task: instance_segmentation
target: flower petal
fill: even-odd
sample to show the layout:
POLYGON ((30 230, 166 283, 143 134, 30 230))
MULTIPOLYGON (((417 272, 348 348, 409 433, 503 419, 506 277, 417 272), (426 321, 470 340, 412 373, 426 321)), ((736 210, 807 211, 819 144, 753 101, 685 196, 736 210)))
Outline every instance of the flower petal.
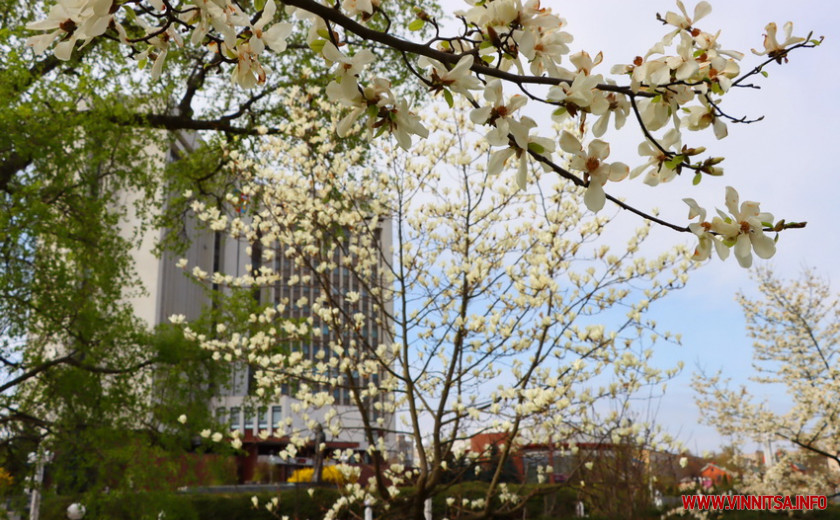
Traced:
POLYGON ((755 251, 756 255, 763 259, 769 259, 774 255, 776 250, 774 239, 762 233, 753 233, 750 237, 753 249, 755 251))
POLYGON ((734 254, 739 263, 742 267, 747 268, 752 265, 751 242, 749 236, 745 234, 738 235, 738 237, 734 247, 734 254))
POLYGON ((584 202, 588 209, 594 212, 598 212, 604 207, 606 199, 603 187, 599 182, 596 181, 589 184, 584 195, 584 202))
POLYGON ((559 143, 562 150, 568 153, 574 154, 576 155, 582 153, 582 148, 580 143, 575 136, 568 131, 564 130, 560 138, 559 143))

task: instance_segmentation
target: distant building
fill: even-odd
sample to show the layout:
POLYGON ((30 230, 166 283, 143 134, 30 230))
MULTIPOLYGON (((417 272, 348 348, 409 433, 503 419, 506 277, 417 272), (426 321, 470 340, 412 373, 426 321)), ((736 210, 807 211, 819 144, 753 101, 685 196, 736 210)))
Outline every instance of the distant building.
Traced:
MULTIPOLYGON (((208 294, 209 285, 202 287, 186 277, 176 263, 179 258, 186 258, 189 266, 196 266, 208 272, 224 272, 235 276, 244 274, 254 267, 243 243, 227 238, 224 233, 210 231, 199 227, 195 219, 188 216, 178 230, 151 229, 141 237, 133 254, 138 274, 146 290, 146 294, 131 299, 136 314, 150 326, 167 323, 172 314, 183 314, 188 322, 196 319, 212 304, 208 294), (168 233, 180 233, 189 243, 187 251, 177 254, 165 252, 159 257, 152 252, 156 242, 168 233)), ((294 460, 283 460, 275 456, 290 441, 276 425, 291 422, 290 428, 305 438, 315 435, 292 410, 296 400, 286 386, 281 397, 265 402, 255 396, 254 368, 241 361, 232 363, 229 384, 222 387, 208 405, 219 422, 227 425, 232 430, 240 430, 246 456, 239 459, 239 481, 253 481, 257 465, 268 466, 272 481, 284 481, 297 467, 312 466, 314 450, 302 450, 294 460), (261 431, 269 432, 264 440, 258 436, 261 431)), ((290 286, 284 283, 292 275, 301 274, 279 254, 274 267, 283 277, 271 291, 263 291, 260 297, 266 302, 295 302, 305 295, 311 303, 318 289, 311 284, 290 286)), ((356 291, 361 293, 361 300, 372 319, 364 324, 364 332, 374 340, 385 339, 390 333, 383 321, 376 323, 364 288, 360 288, 346 268, 338 268, 330 276, 331 285, 339 292, 356 291)), ((334 439, 327 433, 325 441, 328 450, 349 448, 366 457, 368 445, 360 428, 350 428, 334 439)), ((344 423, 357 426, 361 424, 356 407, 351 405, 349 390, 336 388, 334 396, 344 423)), ((323 326, 321 336, 292 346, 311 359, 321 350, 329 351, 328 344, 334 336, 323 326)), ((167 160, 172 161, 194 149, 194 140, 191 136, 177 135, 167 160)), ((392 416, 383 416, 382 436, 391 451, 397 449, 392 416)), ((301 307, 290 304, 287 312, 277 318, 306 318, 312 314, 307 304, 301 307)), ((390 248, 390 224, 386 221, 379 229, 381 247, 390 248)), ((138 195, 128 193, 120 203, 129 208, 138 195)), ((133 228, 130 214, 126 229, 133 228)))
POLYGON ((733 476, 730 471, 713 463, 708 463, 702 467, 700 471, 700 476, 703 482, 708 482, 712 485, 716 486, 727 485, 731 484, 733 480, 733 476))

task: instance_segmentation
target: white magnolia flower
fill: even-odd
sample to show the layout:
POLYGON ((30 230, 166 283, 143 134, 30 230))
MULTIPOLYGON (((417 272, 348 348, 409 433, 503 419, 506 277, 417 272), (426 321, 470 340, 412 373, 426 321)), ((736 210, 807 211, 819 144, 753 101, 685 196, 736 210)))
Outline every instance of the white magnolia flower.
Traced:
POLYGON ((342 0, 341 5, 342 9, 345 10, 347 15, 350 16, 362 15, 364 17, 372 15, 375 7, 379 4, 379 0, 342 0))
POLYGON ((773 214, 760 212, 758 202, 745 201, 739 205, 739 195, 733 187, 726 187, 726 205, 731 217, 721 212, 712 222, 712 230, 720 234, 731 242, 734 241, 734 255, 742 267, 750 267, 752 263, 752 249, 760 258, 767 259, 775 255, 775 240, 763 233, 764 223, 769 224, 773 222, 773 214))
POLYGON ((515 31, 514 37, 518 43, 519 52, 529 60, 531 73, 535 75, 546 73, 550 76, 566 79, 572 79, 572 74, 558 66, 561 61, 562 56, 569 53, 568 44, 573 41, 572 35, 563 31, 540 32, 528 31, 515 31))
POLYGON ((508 134, 512 134, 521 148, 527 141, 527 134, 531 128, 514 119, 513 115, 516 111, 527 103, 527 97, 520 95, 514 95, 505 102, 501 80, 494 79, 485 86, 484 97, 490 104, 475 109, 470 112, 470 119, 477 124, 492 124, 496 127, 486 135, 488 142, 495 146, 505 146, 508 142, 508 134))
POLYGON ((375 60, 375 55, 370 51, 365 48, 354 55, 349 57, 340 52, 332 42, 325 42, 322 52, 324 58, 336 64, 336 80, 331 82, 341 86, 340 91, 333 90, 334 94, 340 92, 343 99, 350 100, 358 96, 359 92, 357 77, 364 69, 367 65, 371 63, 375 60))
POLYGON ((609 109, 601 115, 592 127, 592 132, 595 137, 601 137, 606 132, 611 115, 613 116, 615 129, 619 129, 623 127, 631 110, 631 105, 626 96, 619 93, 610 92, 605 95, 606 100, 609 104, 609 109))
MULTIPOLYGON (((258 54, 251 46, 250 40, 237 44, 235 51, 238 61, 232 72, 231 78, 233 83, 238 84, 244 88, 251 88, 259 84, 264 84, 267 77, 267 73, 264 67, 259 63, 258 54)), ((259 46, 263 46, 262 40, 257 40, 259 46)))
POLYGON ((690 207, 688 219, 692 219, 698 216, 698 222, 691 223, 688 227, 698 238, 698 244, 691 258, 696 261, 702 261, 708 259, 713 245, 720 259, 725 260, 729 254, 729 249, 718 237, 711 233, 711 223, 706 221, 706 210, 698 205, 696 201, 692 198, 686 198, 682 200, 690 207))
POLYGON ((178 418, 178 422, 182 424, 186 424, 187 420, 187 416, 185 414, 181 414, 178 418))
POLYGON ((267 30, 263 30, 266 24, 272 21, 276 12, 275 0, 268 0, 265 6, 262 14, 258 21, 252 27, 252 31, 253 35, 249 41, 250 46, 254 53, 259 54, 264 50, 266 46, 278 53, 285 51, 287 45, 286 39, 290 34, 293 28, 292 24, 286 22, 274 24, 267 30))
POLYGON ((528 150, 532 149, 538 153, 550 153, 554 151, 554 143, 549 139, 529 135, 530 130, 537 126, 536 121, 524 115, 520 121, 510 121, 511 133, 514 137, 514 142, 512 146, 493 152, 488 159, 487 170, 488 175, 496 175, 500 173, 509 159, 515 156, 518 162, 517 174, 515 180, 519 189, 524 189, 526 185, 528 166, 528 150))
POLYGON ((425 57, 421 57, 418 61, 418 65, 423 68, 431 68, 431 81, 433 90, 447 88, 452 91, 465 95, 469 95, 469 90, 476 90, 482 88, 482 84, 480 80, 472 74, 471 68, 474 62, 474 57, 471 55, 464 55, 452 69, 448 69, 445 65, 438 61, 425 57))
POLYGON ((707 102, 703 102, 703 104, 689 107, 684 109, 688 115, 684 120, 688 129, 694 131, 701 130, 706 128, 711 125, 717 139, 722 139, 728 135, 728 130, 724 121, 717 115, 713 106, 707 102))
POLYGON ((689 218, 699 217, 699 221, 689 225, 689 229, 700 238, 700 242, 694 254, 696 261, 708 258, 712 244, 722 260, 728 256, 728 247, 733 247, 735 256, 741 266, 746 268, 752 266, 752 250, 761 258, 771 258, 775 252, 775 240, 764 233, 764 228, 772 225, 773 214, 760 212, 758 202, 746 201, 739 205, 739 195, 733 187, 726 187, 726 205, 730 215, 718 210, 718 215, 713 218, 711 222, 706 221, 706 211, 692 199, 683 199, 690 207, 689 218))
POLYGON ((640 112, 644 123, 647 128, 652 131, 660 129, 668 123, 669 119, 672 121, 675 128, 679 128, 680 124, 680 120, 678 116, 681 107, 692 100, 695 95, 694 91, 691 86, 679 84, 677 85, 672 85, 662 91, 657 98, 649 99, 644 99, 637 101, 640 112))
POLYGON ((564 151, 573 155, 570 161, 570 168, 583 172, 589 183, 584 196, 584 202, 589 210, 596 212, 603 208, 606 200, 606 195, 603 188, 607 181, 621 181, 629 175, 629 170, 628 166, 620 162, 609 164, 603 161, 609 156, 610 151, 609 144, 597 139, 590 142, 588 150, 584 151, 579 141, 569 131, 564 131, 560 139, 560 146, 564 151))
POLYGON ((701 67, 698 57, 694 55, 695 50, 694 41, 690 34, 683 32, 681 34, 680 43, 677 47, 677 55, 665 58, 665 62, 668 66, 677 81, 687 81, 698 73, 701 67))
POLYGON ((784 49, 790 46, 805 40, 805 38, 792 36, 793 26, 792 22, 785 23, 783 27, 785 35, 785 39, 780 43, 777 39, 777 25, 771 21, 765 28, 766 32, 764 40, 764 50, 760 52, 755 49, 751 49, 753 53, 760 56, 765 55, 775 58, 780 62, 783 58, 784 49))
POLYGON ((37 31, 51 31, 47 33, 30 37, 26 44, 34 49, 37 54, 43 53, 56 39, 61 39, 54 51, 54 55, 59 59, 66 61, 70 59, 73 50, 77 41, 86 41, 104 33, 113 18, 110 12, 111 0, 63 0, 51 7, 46 19, 41 20, 27 24, 26 29, 37 31))
MULTIPOLYGON (((336 125, 336 131, 339 137, 344 137, 352 128, 356 120, 371 106, 382 107, 377 110, 377 117, 380 110, 394 104, 396 100, 390 89, 390 82, 382 78, 375 78, 370 84, 360 91, 352 98, 345 98, 341 84, 331 81, 326 90, 329 99, 351 107, 351 111, 342 118, 336 125)), ((369 118, 367 127, 372 131, 375 122, 374 118, 369 118)))
POLYGON ((666 23, 677 27, 680 29, 689 29, 698 21, 711 13, 712 7, 708 2, 704 1, 699 2, 695 7, 693 16, 689 17, 682 0, 677 0, 677 5, 680 10, 679 14, 670 11, 666 13, 665 19, 666 23))
MULTIPOLYGON (((658 147, 649 141, 645 141, 639 145, 638 150, 639 155, 650 157, 646 163, 635 168, 630 173, 630 178, 634 178, 643 172, 647 172, 644 181, 648 185, 654 186, 662 182, 667 182, 673 179, 676 174, 676 170, 669 167, 667 163, 670 158, 658 147)), ((681 146, 681 137, 679 131, 675 129, 671 129, 657 142, 666 150, 674 150, 679 151, 681 146)))
POLYGON ((558 121, 562 121, 568 115, 574 117, 579 109, 598 115, 602 114, 609 109, 609 105, 603 93, 597 89, 597 85, 603 82, 603 78, 600 74, 594 75, 588 75, 583 69, 575 77, 571 84, 565 83, 553 86, 549 90, 547 100, 560 104, 561 102, 566 110, 562 113, 555 112, 552 117, 558 121))
POLYGON ((401 148, 408 150, 411 146, 411 135, 416 135, 423 138, 428 137, 429 133, 427 128, 421 122, 421 118, 410 110, 407 102, 404 98, 400 98, 397 103, 393 112, 396 116, 390 119, 390 129, 401 148))

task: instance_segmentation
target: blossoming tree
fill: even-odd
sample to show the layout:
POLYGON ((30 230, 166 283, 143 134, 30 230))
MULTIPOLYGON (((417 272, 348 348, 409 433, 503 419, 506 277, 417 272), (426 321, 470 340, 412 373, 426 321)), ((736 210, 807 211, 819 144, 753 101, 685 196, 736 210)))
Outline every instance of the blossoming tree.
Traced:
MULTIPOLYGON (((761 297, 754 299, 739 293, 738 299, 746 316, 748 333, 753 340, 753 355, 756 374, 752 381, 763 386, 785 388, 790 407, 784 412, 779 412, 744 386, 734 387, 719 374, 696 376, 694 382, 698 405, 706 422, 715 427, 723 434, 764 444, 776 440, 787 441, 796 447, 820 456, 837 467, 840 462, 840 446, 836 443, 840 432, 838 393, 838 377, 837 358, 840 353, 840 306, 827 281, 812 271, 806 271, 799 280, 781 280, 770 270, 762 269, 755 272, 761 297)), ((798 487, 799 491, 826 487, 824 471, 803 475, 790 471, 791 456, 786 456, 778 464, 769 468, 764 479, 750 484, 760 489, 798 487)))
POLYGON ((303 35, 309 48, 320 54, 334 78, 325 91, 331 100, 348 108, 348 114, 335 125, 339 136, 343 136, 358 118, 372 134, 390 133, 406 149, 414 138, 429 135, 411 105, 411 97, 393 87, 388 71, 374 70, 383 48, 397 53, 420 85, 443 96, 451 105, 455 95, 466 98, 476 109, 471 113, 475 123, 488 126, 487 141, 493 148, 488 165, 492 173, 512 159, 519 165, 515 183, 522 189, 529 181, 529 160, 586 190, 585 205, 596 212, 609 200, 656 223, 699 236, 696 259, 706 259, 713 249, 724 259, 732 247, 741 266, 750 266, 753 252, 764 259, 774 254, 775 241, 765 234, 803 225, 777 220, 750 201, 740 204, 735 188, 726 188, 726 212, 707 221, 707 211, 691 199, 685 199, 696 222, 686 226, 663 221, 607 194, 607 183, 641 176, 650 186, 670 181, 686 171, 697 183, 706 175, 722 175, 721 158, 706 154, 706 149, 683 144, 683 132, 711 129, 719 140, 727 135, 727 123, 745 121, 720 109, 721 100, 734 89, 751 87, 769 64, 787 62, 790 51, 819 44, 820 40, 794 36, 791 22, 784 25, 781 38, 776 23, 767 24, 762 50, 753 50, 759 61, 743 73, 739 63, 745 55, 725 48, 714 31, 701 28, 701 20, 712 10, 708 2, 700 1, 691 12, 678 0, 678 10, 658 17, 668 27, 664 37, 630 63, 612 66, 609 77, 595 70, 603 61, 602 53, 570 52, 571 33, 566 32, 566 22, 537 1, 501 0, 470 2, 468 8, 456 13, 462 23, 460 29, 446 36, 434 16, 417 7, 414 20, 400 27, 377 0, 348 0, 332 4, 315 0, 257 1, 245 8, 230 0, 147 0, 121 3, 110 0, 59 0, 42 19, 27 26, 38 33, 27 42, 39 53, 53 47, 56 58, 69 60, 76 51, 103 37, 121 41, 141 64, 150 62, 153 79, 161 75, 169 56, 180 50, 204 46, 216 54, 211 69, 228 67, 233 81, 246 89, 265 84, 271 73, 263 64, 269 53, 293 53, 297 35, 303 35), (559 147, 578 158, 567 168, 559 165, 554 147, 546 147, 545 132, 519 109, 530 100, 550 107, 555 120, 591 121, 595 138, 601 137, 610 123, 621 129, 630 118, 638 130, 644 163, 632 169, 620 162, 607 162, 606 143, 596 139, 586 145, 563 138, 559 147), (414 41, 400 29, 418 30, 431 27, 432 37, 423 42, 414 41))
MULTIPOLYGON (((260 162, 234 157, 243 192, 250 198, 252 215, 230 215, 198 198, 192 206, 200 219, 261 251, 261 262, 247 274, 192 272, 226 286, 270 293, 277 286, 301 287, 301 298, 269 303, 246 319, 219 325, 213 336, 186 329, 219 359, 244 359, 256 367, 257 395, 270 396, 290 392, 297 401, 295 412, 307 421, 308 429, 284 432, 290 443, 280 456, 292 456, 309 441, 309 432, 319 422, 334 439, 346 428, 363 431, 376 478, 369 488, 350 483, 335 511, 351 503, 372 502, 392 511, 410 509, 414 518, 422 518, 423 502, 464 478, 463 471, 488 471, 483 452, 464 453, 470 436, 486 431, 500 432, 505 438, 490 473, 486 497, 464 501, 450 495, 450 509, 475 517, 523 508, 522 495, 499 480, 505 463, 523 442, 543 443, 606 431, 622 439, 644 434, 643 425, 628 422, 629 397, 644 388, 661 385, 678 369, 653 366, 651 341, 677 341, 643 316, 651 304, 685 283, 690 264, 684 251, 676 250, 646 261, 638 251, 652 223, 646 222, 619 252, 596 243, 609 218, 583 214, 580 189, 540 172, 523 190, 512 181, 517 171, 491 172, 484 159, 491 148, 462 113, 449 113, 422 120, 432 134, 407 154, 383 142, 373 165, 359 160, 366 147, 335 154, 331 130, 318 116, 330 110, 327 100, 310 99, 289 109, 298 139, 269 139, 260 162), (386 440, 401 431, 415 439, 418 455, 413 468, 390 456, 386 440), (388 325, 386 337, 369 335, 366 324, 371 318, 388 325), (314 353, 301 345, 327 332, 331 341, 314 353), (291 309, 309 309, 305 320, 277 321, 291 309), (280 258, 297 266, 293 273, 278 269, 280 258), (342 394, 349 394, 353 412, 342 411, 342 394), (337 287, 332 272, 344 270, 346 282, 337 287), (468 458, 452 478, 450 463, 468 458), (602 401, 613 402, 613 410, 606 413, 602 401), (414 492, 399 489, 410 482, 414 492)), ((352 451, 331 453, 334 460, 356 461, 352 451)), ((299 91, 292 91, 289 99, 308 99, 299 91)), ((567 131, 563 140, 577 139, 567 131)))

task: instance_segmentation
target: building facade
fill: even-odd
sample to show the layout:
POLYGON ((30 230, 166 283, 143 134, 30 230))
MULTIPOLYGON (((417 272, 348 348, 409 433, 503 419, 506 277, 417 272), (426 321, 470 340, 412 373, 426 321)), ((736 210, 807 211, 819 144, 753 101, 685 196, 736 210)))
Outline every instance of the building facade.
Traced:
MULTIPOLYGON (((147 292, 132 299, 136 314, 152 326, 168 322, 171 315, 182 314, 188 322, 198 319, 212 304, 211 291, 224 290, 208 282, 202 285, 189 278, 176 264, 183 257, 189 264, 210 273, 221 272, 235 276, 241 276, 259 267, 247 243, 227 237, 223 232, 211 231, 199 225, 195 217, 187 216, 179 229, 149 230, 139 242, 134 254, 138 274, 147 292), (158 257, 153 252, 155 244, 168 233, 177 233, 189 246, 181 253, 164 252, 158 257)), ((328 410, 309 411, 309 422, 301 416, 293 385, 284 385, 277 394, 266 392, 264 397, 257 396, 255 380, 256 368, 241 360, 231 362, 228 383, 220 386, 208 405, 218 422, 233 431, 238 431, 246 454, 239 459, 239 479, 243 482, 268 479, 274 482, 284 481, 295 469, 312 465, 315 457, 313 419, 317 424, 328 410), (276 456, 289 444, 290 435, 313 439, 312 449, 303 448, 293 459, 276 456)), ((328 275, 310 283, 288 284, 289 278, 305 276, 305 268, 278 254, 270 265, 281 277, 273 288, 260 290, 261 303, 285 304, 277 319, 305 320, 312 315, 311 304, 325 287, 340 296, 350 291, 359 292, 360 298, 355 309, 369 317, 363 324, 361 333, 373 343, 385 341, 391 334, 382 312, 375 311, 369 290, 342 261, 341 252, 336 252, 336 267, 328 275)), ((334 393, 336 411, 345 427, 337 437, 325 432, 328 453, 335 449, 352 450, 366 458, 369 444, 363 428, 359 410, 348 385, 325 389, 334 393)), ((337 333, 316 319, 311 326, 320 329, 320 334, 283 347, 300 352, 307 360, 331 355, 330 343, 337 341, 337 333)), ((382 426, 378 434, 392 452, 396 446, 392 416, 370 407, 382 426)), ((191 151, 194 144, 188 136, 179 135, 173 145, 169 161, 191 151)), ((391 246, 391 226, 386 220, 376 230, 378 243, 382 251, 389 251, 391 246)), ((132 194, 127 194, 124 204, 128 207, 131 203, 132 194)))

